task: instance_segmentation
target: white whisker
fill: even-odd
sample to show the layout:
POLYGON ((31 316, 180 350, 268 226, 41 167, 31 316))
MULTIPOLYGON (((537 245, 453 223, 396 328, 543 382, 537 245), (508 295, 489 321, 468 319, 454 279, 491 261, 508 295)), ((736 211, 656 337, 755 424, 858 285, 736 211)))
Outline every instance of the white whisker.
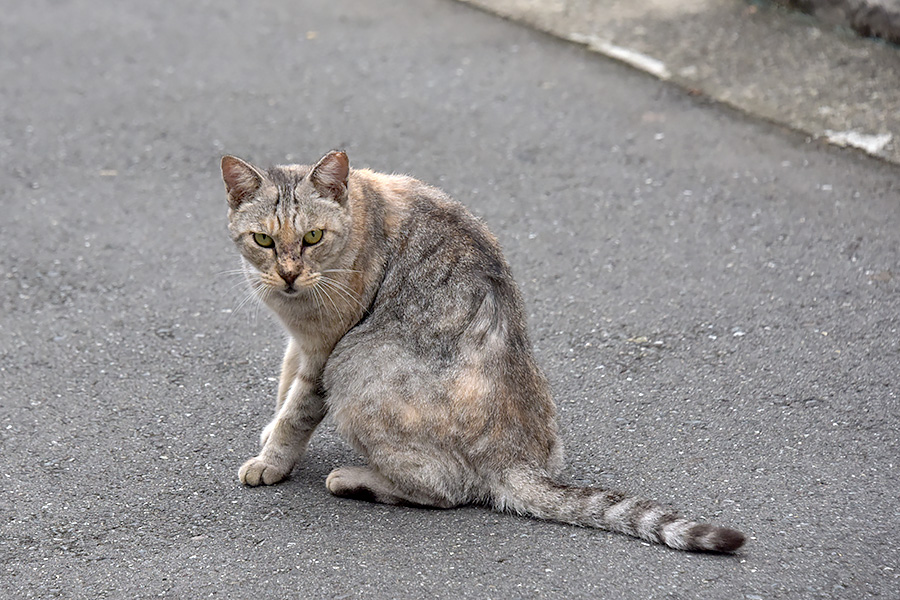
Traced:
MULTIPOLYGON (((334 300, 328 292, 328 287, 324 287, 319 289, 329 301, 333 307, 335 312, 335 316, 339 318, 343 323, 343 315, 334 300)), ((316 283, 314 287, 317 288, 319 287, 318 283, 325 283, 322 277, 316 283)))
POLYGON ((226 276, 245 275, 247 271, 243 268, 238 268, 234 269, 230 269, 222 271, 215 273, 215 276, 219 277, 226 276))
POLYGON ((258 286, 256 290, 253 298, 255 301, 252 306, 251 313, 253 323, 258 323, 259 309, 265 296, 267 292, 266 288, 262 286, 258 286))
POLYGON ((272 293, 275 293, 272 287, 266 286, 261 289, 262 293, 258 296, 258 300, 255 307, 254 316, 254 322, 258 321, 260 309, 261 307, 272 293))
POLYGON ((244 278, 239 281, 233 283, 227 288, 226 292, 231 293, 235 290, 239 288, 244 288, 244 290, 248 289, 249 282, 244 278))
MULTIPOLYGON (((235 307, 229 316, 229 321, 246 306, 252 301, 255 301, 254 312, 250 315, 253 321, 258 320, 259 306, 272 290, 263 282, 257 279, 246 279, 240 283, 246 287, 245 293, 240 298, 235 307)), ((237 286, 236 284, 232 289, 237 286)))
POLYGON ((253 286, 248 286, 243 295, 237 303, 230 316, 231 319, 236 315, 252 300, 256 297, 256 291, 251 287, 253 286))
POLYGON ((338 293, 345 299, 353 302, 363 310, 367 312, 365 305, 361 301, 357 293, 346 285, 334 279, 325 276, 321 276, 319 281, 329 288, 338 293))
POLYGON ((349 269, 326 269, 319 272, 321 273, 361 273, 364 271, 349 269))
POLYGON ((317 309, 324 312, 325 308, 324 301, 319 291, 315 285, 310 288, 314 294, 317 309))
POLYGON ((233 295, 234 308, 230 312, 228 319, 228 323, 246 306, 253 300, 259 301, 259 293, 262 287, 262 283, 257 280, 250 278, 246 267, 238 267, 240 268, 228 269, 215 273, 215 277, 222 277, 235 280, 227 288, 224 292, 225 295, 233 295), (242 291, 239 293, 235 293, 237 289, 242 291))

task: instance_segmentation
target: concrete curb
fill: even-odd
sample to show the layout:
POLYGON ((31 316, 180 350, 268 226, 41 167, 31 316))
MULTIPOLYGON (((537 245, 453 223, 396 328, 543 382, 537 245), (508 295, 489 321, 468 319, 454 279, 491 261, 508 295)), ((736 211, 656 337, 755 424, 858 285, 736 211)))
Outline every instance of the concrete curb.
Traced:
POLYGON ((875 156, 900 165, 900 98, 896 84, 900 79, 900 51, 898 47, 819 26, 811 17, 768 3, 761 4, 728 0, 608 0, 602 3, 591 0, 459 0, 512 20, 521 22, 570 41, 585 45, 591 50, 755 116, 778 123, 839 146, 856 148, 875 156))

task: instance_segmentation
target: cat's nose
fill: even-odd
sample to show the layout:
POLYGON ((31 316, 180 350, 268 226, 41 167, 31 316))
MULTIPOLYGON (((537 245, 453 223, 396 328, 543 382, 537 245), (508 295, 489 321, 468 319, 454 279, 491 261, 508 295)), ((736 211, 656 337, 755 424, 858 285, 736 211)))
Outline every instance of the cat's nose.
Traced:
POLYGON ((284 281, 288 287, 292 287, 295 281, 299 275, 299 272, 287 272, 279 269, 278 272, 279 275, 284 281))

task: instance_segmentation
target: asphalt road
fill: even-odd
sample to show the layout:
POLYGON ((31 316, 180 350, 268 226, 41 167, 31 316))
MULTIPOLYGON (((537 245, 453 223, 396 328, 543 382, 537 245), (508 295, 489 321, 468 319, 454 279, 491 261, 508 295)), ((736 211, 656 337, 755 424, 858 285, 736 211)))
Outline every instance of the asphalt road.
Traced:
POLYGON ((0 592, 3 598, 739 598, 896 598, 900 592, 898 401, 900 353, 900 215, 896 168, 727 111, 583 50, 447 0, 313 2, 208 0, 181 4, 37 0, 4 6, 0 26, 0 592), (566 479, 628 489, 748 533, 751 541, 735 556, 690 555, 607 533, 539 522, 475 508, 441 511, 394 508, 332 498, 323 487, 328 470, 357 459, 327 424, 314 438, 305 464, 281 485, 253 490, 239 485, 236 469, 252 453, 272 407, 284 334, 270 317, 240 303, 242 292, 224 272, 237 264, 225 230, 225 200, 217 166, 223 152, 264 163, 312 160, 336 146, 347 150, 354 165, 410 174, 443 187, 484 218, 502 242, 529 306, 534 345, 555 390, 568 456, 566 479))

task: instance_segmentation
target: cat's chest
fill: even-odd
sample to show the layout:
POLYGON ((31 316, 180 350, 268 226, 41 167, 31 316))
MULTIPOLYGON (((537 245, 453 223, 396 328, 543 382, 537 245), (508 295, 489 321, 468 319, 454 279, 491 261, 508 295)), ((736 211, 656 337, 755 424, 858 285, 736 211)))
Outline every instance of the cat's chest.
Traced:
POLYGON ((333 348, 335 344, 343 335, 348 328, 342 323, 322 315, 319 311, 309 310, 303 306, 296 307, 288 305, 277 307, 275 311, 285 329, 298 344, 313 351, 324 347, 333 348))
POLYGON ((325 327, 310 327, 308 323, 304 325, 284 325, 297 351, 296 372, 291 376, 300 378, 310 382, 319 382, 320 389, 326 365, 336 345, 342 336, 342 332, 325 327))

